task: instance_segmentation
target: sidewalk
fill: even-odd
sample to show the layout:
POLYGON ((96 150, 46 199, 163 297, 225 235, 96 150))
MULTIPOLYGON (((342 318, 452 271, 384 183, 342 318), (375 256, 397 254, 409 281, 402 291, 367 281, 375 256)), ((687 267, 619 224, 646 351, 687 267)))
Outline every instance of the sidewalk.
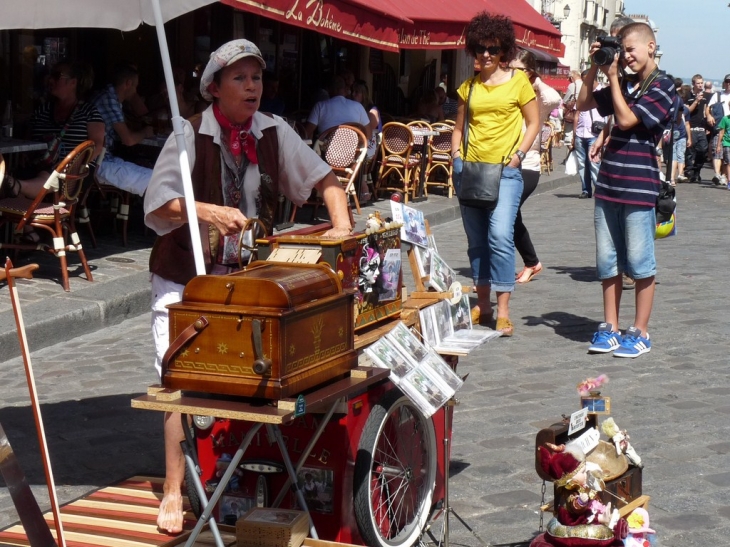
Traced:
MULTIPOLYGON (((98 249, 92 249, 85 226, 79 226, 79 233, 94 279, 93 284, 86 281, 76 253, 69 253, 71 292, 66 293, 58 282, 60 271, 59 261, 53 256, 38 252, 19 258, 13 265, 18 266, 33 262, 39 263, 41 267, 33 280, 17 280, 30 349, 36 350, 119 323, 150 310, 150 292, 148 266, 149 254, 155 237, 151 232, 144 234, 140 206, 138 202, 130 222, 129 245, 126 249, 121 244, 121 236, 97 235, 98 249)), ((5 360, 20 355, 9 292, 5 285, 0 285, 0 354, 5 360)), ((422 211, 432 227, 460 218, 457 199, 431 194, 426 201, 408 204, 422 211)), ((555 160, 556 170, 549 175, 543 175, 535 195, 561 186, 572 184, 578 189, 577 177, 566 177, 561 163, 565 148, 556 149, 555 160)), ((391 216, 390 201, 382 199, 372 205, 362 208, 362 215, 355 215, 357 230, 363 230, 368 214, 378 210, 383 217, 391 216)))

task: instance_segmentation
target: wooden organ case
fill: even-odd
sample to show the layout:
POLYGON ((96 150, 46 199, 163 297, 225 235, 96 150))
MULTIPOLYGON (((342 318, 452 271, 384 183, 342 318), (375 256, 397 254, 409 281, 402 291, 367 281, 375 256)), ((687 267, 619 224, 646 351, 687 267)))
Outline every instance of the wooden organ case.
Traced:
POLYGON ((227 275, 197 276, 186 285, 181 302, 169 306, 171 344, 162 365, 162 382, 165 388, 269 399, 286 398, 346 374, 358 364, 354 345, 354 291, 344 291, 338 276, 325 264, 293 264, 254 262, 244 270, 227 275))

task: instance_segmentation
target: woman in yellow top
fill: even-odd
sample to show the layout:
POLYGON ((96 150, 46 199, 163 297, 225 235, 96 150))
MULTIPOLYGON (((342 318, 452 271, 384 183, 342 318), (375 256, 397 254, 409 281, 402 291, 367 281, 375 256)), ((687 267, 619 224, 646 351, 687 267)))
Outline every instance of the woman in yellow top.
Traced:
POLYGON ((516 52, 514 28, 507 17, 482 12, 471 20, 466 31, 466 50, 476 58, 475 66, 480 74, 465 81, 458 89, 458 110, 452 140, 452 153, 454 157, 454 182, 458 196, 462 160, 496 163, 504 162, 497 205, 491 210, 462 206, 461 212, 468 243, 468 253, 477 294, 477 304, 471 315, 483 325, 490 324, 493 318, 490 290, 495 289, 497 297, 497 329, 505 336, 512 336, 514 328, 509 318, 509 298, 515 286, 515 264, 514 225, 523 188, 521 162, 539 132, 539 110, 532 85, 523 71, 505 68, 516 52), (468 132, 468 144, 467 157, 462 159, 465 118, 468 132), (469 98, 468 114, 465 106, 469 98))

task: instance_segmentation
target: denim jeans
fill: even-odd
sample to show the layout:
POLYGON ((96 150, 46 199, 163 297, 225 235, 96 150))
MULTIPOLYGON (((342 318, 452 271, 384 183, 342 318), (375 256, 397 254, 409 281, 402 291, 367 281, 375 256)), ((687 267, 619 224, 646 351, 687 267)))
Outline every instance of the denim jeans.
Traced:
MULTIPOLYGON (((498 292, 513 292, 515 284, 515 262, 514 225, 523 189, 523 180, 520 168, 504 167, 501 179, 497 206, 492 210, 488 210, 462 206, 461 213, 468 244, 468 255, 471 266, 473 282, 478 286, 490 285, 492 289, 498 292)), ((455 185, 458 193, 458 181, 455 185)))
POLYGON ((590 148, 596 140, 596 137, 585 138, 581 137, 576 137, 575 142, 575 150, 578 167, 578 172, 582 187, 582 192, 588 193, 589 198, 593 193, 593 189, 596 182, 599 170, 599 164, 591 161, 589 155, 590 148))
POLYGON ((602 280, 612 278, 624 272, 628 273, 633 279, 642 279, 656 276, 656 262, 654 248, 654 240, 656 229, 656 220, 655 209, 651 207, 618 203, 600 199, 595 199, 594 222, 596 241, 596 257, 598 278, 602 280))

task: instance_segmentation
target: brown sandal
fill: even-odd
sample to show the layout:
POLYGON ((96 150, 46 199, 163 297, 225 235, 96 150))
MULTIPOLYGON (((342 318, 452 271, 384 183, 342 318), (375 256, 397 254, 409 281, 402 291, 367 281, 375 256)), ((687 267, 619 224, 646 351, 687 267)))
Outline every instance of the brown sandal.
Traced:
POLYGON ((516 282, 521 284, 525 284, 532 280, 533 277, 542 271, 542 265, 538 261, 538 264, 532 267, 524 267, 520 273, 516 278, 516 282))
POLYGON ((514 332, 514 326, 512 322, 508 318, 498 317, 495 330, 501 332, 501 336, 505 337, 509 337, 513 336, 514 332))
POLYGON ((480 309, 478 305, 471 309, 471 317, 473 325, 478 324, 482 326, 489 326, 493 322, 494 318, 494 313, 492 309, 487 313, 482 314, 480 309))

